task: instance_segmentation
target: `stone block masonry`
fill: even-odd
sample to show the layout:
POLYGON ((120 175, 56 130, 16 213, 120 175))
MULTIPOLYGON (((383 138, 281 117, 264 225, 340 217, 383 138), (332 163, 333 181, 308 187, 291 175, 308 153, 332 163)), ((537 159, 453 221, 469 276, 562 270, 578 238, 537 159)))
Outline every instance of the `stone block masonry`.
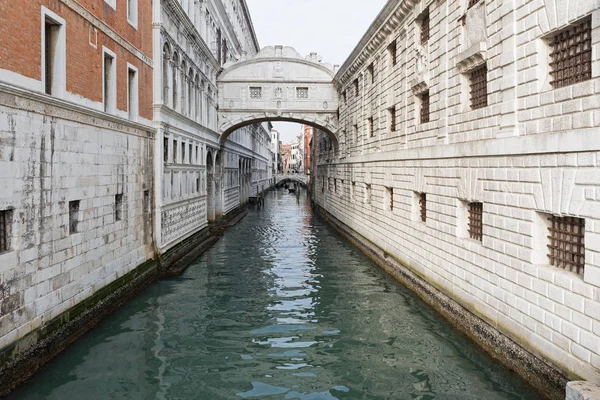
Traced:
POLYGON ((334 78, 341 104, 337 143, 321 132, 316 135, 314 149, 317 168, 312 176, 314 200, 331 216, 466 309, 545 362, 562 370, 569 379, 600 383, 600 195, 600 142, 598 138, 600 85, 599 53, 600 11, 596 2, 584 2, 566 12, 554 1, 455 1, 446 3, 390 1, 334 78), (579 69, 557 72, 561 65, 551 60, 564 37, 580 47, 579 69), (562 74, 573 74, 565 81, 562 74))

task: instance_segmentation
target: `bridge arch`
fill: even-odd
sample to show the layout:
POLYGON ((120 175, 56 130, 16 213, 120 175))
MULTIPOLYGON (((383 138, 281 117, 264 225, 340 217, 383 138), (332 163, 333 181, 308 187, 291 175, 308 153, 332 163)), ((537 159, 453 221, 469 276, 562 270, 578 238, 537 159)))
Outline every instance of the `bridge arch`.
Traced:
POLYGON ((322 131, 329 135, 337 149, 339 123, 338 114, 339 100, 333 81, 336 71, 331 65, 323 63, 316 53, 304 58, 292 47, 270 46, 264 48, 257 54, 251 58, 228 63, 216 80, 219 88, 218 109, 218 128, 221 143, 224 144, 230 134, 236 130, 247 125, 268 121, 285 121, 306 124, 322 131))

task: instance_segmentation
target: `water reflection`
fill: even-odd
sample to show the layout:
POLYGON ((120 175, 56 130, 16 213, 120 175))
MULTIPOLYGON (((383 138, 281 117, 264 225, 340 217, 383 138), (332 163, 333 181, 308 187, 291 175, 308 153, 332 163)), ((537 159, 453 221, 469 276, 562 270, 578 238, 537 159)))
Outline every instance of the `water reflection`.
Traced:
POLYGON ((298 197, 281 191, 267 197, 265 208, 250 213, 241 224, 234 227, 181 277, 157 283, 129 303, 72 347, 11 397, 27 399, 241 399, 250 398, 273 399, 533 399, 537 396, 516 377, 496 364, 449 327, 434 313, 403 288, 398 285, 311 213, 303 193, 298 197))

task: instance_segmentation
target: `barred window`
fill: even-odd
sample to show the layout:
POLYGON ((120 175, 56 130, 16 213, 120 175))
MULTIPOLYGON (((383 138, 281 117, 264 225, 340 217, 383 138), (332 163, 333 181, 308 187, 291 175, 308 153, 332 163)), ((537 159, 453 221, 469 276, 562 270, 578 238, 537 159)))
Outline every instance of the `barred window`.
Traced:
POLYGON ((388 53, 390 65, 393 67, 397 64, 397 43, 398 42, 394 41, 388 46, 388 53))
POLYGON ((487 66, 485 65, 478 68, 471 72, 470 77, 470 85, 471 107, 473 109, 477 109, 485 107, 488 105, 487 94, 487 66))
POLYGON ((343 92, 343 103, 346 104, 347 100, 347 94, 345 89, 343 92))
POLYGON ((480 1, 481 0, 469 0, 468 4, 468 8, 471 8, 472 7, 480 1))
POLYGON ((548 227, 549 233, 548 238, 550 242, 548 246, 549 251, 548 255, 551 265, 561 268, 570 270, 580 274, 584 274, 585 258, 585 248, 584 244, 585 230, 585 219, 573 217, 561 217, 552 215, 548 218, 550 222, 548 227))
POLYGON ((421 45, 425 45, 429 41, 430 35, 430 23, 429 10, 427 10, 421 22, 421 45))
POLYGON ((250 98, 253 99, 261 99, 262 97, 262 87, 250 87, 250 98))
POLYGON ((365 187, 365 201, 367 204, 371 204, 371 186, 370 184, 366 184, 365 187))
POLYGON ((386 192, 387 208, 385 208, 389 211, 393 211, 394 205, 394 199, 393 188, 391 187, 386 187, 386 192))
POLYGON ((483 223, 482 219, 483 213, 483 204, 478 202, 469 203, 469 224, 468 222, 469 229, 469 233, 471 238, 477 240, 482 241, 483 233, 483 223))
POLYGON ((12 217, 12 210, 4 210, 0 212, 0 253, 7 252, 10 248, 10 228, 12 217))
POLYGON ((296 90, 297 99, 308 99, 309 89, 308 87, 297 87, 296 90))
POLYGON ((391 132, 395 132, 396 130, 396 110, 395 106, 392 107, 388 109, 389 130, 391 132))
POLYGON ((427 206, 426 197, 426 193, 420 193, 419 197, 420 213, 420 217, 422 222, 426 222, 427 206))
POLYGON ((592 59, 591 46, 592 48, 591 33, 591 17, 588 17, 583 20, 571 26, 567 29, 553 36, 550 43, 551 49, 551 60, 550 64, 551 70, 551 74, 553 79, 551 83, 554 88, 562 87, 591 79, 592 59))
POLYGON ((78 232, 80 201, 78 200, 76 201, 70 201, 69 204, 69 232, 70 234, 74 234, 78 232))
POLYGON ((373 117, 369 117, 367 123, 368 121, 368 126, 370 138, 374 136, 374 124, 373 117))
POLYGON ((123 194, 117 194, 115 197, 115 221, 119 221, 122 220, 123 208, 123 194))
POLYGON ((420 95, 421 104, 420 111, 420 115, 421 123, 425 123, 430 122, 430 101, 429 90, 428 90, 420 95))
POLYGON ((359 96, 359 83, 358 79, 355 79, 353 84, 354 86, 354 94, 355 96, 359 96))

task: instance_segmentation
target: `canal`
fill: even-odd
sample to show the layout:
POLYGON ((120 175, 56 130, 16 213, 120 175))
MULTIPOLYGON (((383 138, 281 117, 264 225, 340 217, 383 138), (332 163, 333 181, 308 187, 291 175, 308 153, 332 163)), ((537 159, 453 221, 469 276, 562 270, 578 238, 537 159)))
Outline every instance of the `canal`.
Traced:
POLYGON ((74 344, 8 398, 13 399, 247 399, 536 399, 536 393, 515 375, 494 362, 406 289, 398 284, 312 213, 304 192, 298 197, 282 190, 267 195, 263 210, 251 210, 244 220, 227 231, 214 247, 194 262, 182 276, 155 283, 74 344))

